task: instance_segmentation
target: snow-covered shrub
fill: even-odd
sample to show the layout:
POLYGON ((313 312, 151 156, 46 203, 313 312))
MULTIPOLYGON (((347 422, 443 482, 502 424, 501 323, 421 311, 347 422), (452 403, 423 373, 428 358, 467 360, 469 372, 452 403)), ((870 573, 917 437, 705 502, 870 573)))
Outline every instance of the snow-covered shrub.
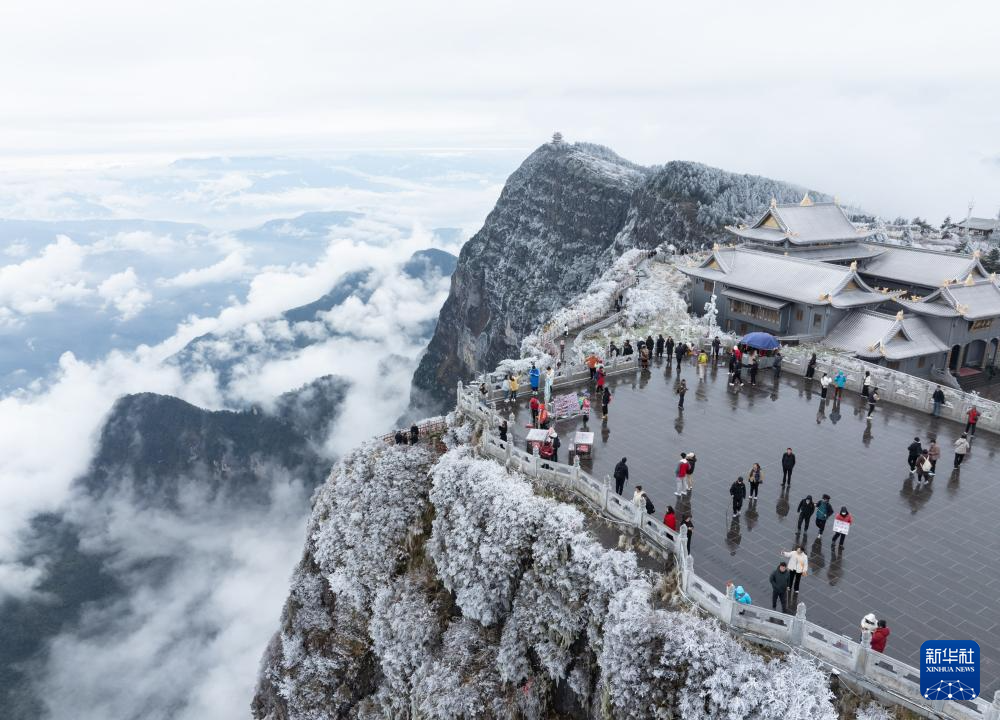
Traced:
POLYGON ((856 716, 856 720, 894 720, 896 714, 876 703, 872 702, 860 709, 856 716))
POLYGON ((379 585, 386 583, 396 572, 396 566, 404 556, 404 544, 409 528, 421 517, 427 506, 427 472, 433 460, 432 452, 421 446, 380 445, 376 447, 365 446, 355 451, 337 466, 335 481, 326 483, 315 499, 310 537, 314 557, 334 593, 342 600, 359 610, 369 606, 379 585))

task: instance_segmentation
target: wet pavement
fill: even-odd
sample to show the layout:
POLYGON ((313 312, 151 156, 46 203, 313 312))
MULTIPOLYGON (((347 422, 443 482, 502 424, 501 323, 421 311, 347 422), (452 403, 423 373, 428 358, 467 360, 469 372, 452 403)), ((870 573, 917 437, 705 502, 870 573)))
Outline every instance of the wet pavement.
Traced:
MULTIPOLYGON (((930 639, 973 639, 982 649, 982 693, 989 697, 1000 685, 1000 478, 994 469, 1000 438, 981 430, 960 472, 953 471, 952 444, 964 427, 883 402, 868 426, 862 397, 847 391, 841 403, 820 400, 818 380, 810 388, 804 379, 785 372, 777 382, 769 371, 762 371, 757 388, 729 389, 725 367, 710 368, 701 382, 693 366, 685 364, 680 373, 690 387, 681 413, 673 390, 678 370, 655 364, 650 370, 609 379, 613 397, 607 423, 602 423, 595 405, 589 425, 595 433, 594 458, 581 462, 584 469, 598 477, 609 476, 620 457, 627 457, 631 476, 624 493, 630 497, 636 483, 646 488, 660 517, 668 505, 692 516, 695 528, 692 545, 695 572, 721 589, 728 579, 745 586, 756 604, 770 606, 768 577, 786 551, 800 541, 810 558, 810 574, 803 578, 798 599, 807 605, 807 619, 844 634, 857 636, 860 619, 869 611, 887 620, 891 632, 886 653, 919 668, 920 643, 930 639), (804 537, 796 534, 797 504, 809 493, 817 500, 827 492, 836 511, 844 504, 855 519, 842 551, 831 552, 832 521, 820 541, 814 522, 804 537), (943 450, 934 479, 920 488, 908 472, 907 447, 916 435, 926 444, 935 434, 943 450), (756 504, 745 502, 739 517, 733 519, 729 486, 756 461, 765 473, 756 504), (673 474, 681 451, 697 453, 693 494, 677 499, 673 474), (798 457, 789 491, 782 492, 780 457, 789 445, 798 457)), ((565 461, 571 431, 583 425, 579 418, 556 422, 563 444, 559 458, 565 461)), ((530 417, 524 397, 517 408, 516 440, 521 445, 530 417)))

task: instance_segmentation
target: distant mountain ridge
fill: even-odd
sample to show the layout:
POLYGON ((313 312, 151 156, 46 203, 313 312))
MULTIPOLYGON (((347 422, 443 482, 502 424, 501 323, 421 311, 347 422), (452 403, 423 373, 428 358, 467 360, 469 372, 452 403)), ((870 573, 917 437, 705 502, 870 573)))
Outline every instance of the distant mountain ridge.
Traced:
MULTIPOLYGON (((649 168, 633 164, 600 145, 558 142, 541 146, 510 176, 497 203, 478 232, 462 248, 449 292, 431 342, 414 376, 410 406, 429 413, 442 411, 452 396, 455 383, 518 353, 520 340, 556 309, 566 304, 625 251, 632 248, 651 249, 666 241, 681 251, 692 251, 725 239, 724 225, 752 217, 774 197, 780 202, 798 201, 807 190, 800 186, 753 175, 737 174, 692 162, 677 161, 649 168)), ((815 199, 826 200, 827 195, 809 190, 815 199)))

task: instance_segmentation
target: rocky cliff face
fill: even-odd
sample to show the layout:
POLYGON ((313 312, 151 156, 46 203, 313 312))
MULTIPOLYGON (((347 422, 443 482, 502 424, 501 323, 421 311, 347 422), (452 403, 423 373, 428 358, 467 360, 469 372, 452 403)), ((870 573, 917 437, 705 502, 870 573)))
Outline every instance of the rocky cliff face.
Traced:
POLYGON ((541 146, 512 174, 482 229, 464 246, 433 337, 414 377, 410 403, 417 408, 439 411, 446 407, 456 381, 493 366, 503 358, 515 356, 521 339, 557 308, 566 304, 617 257, 630 248, 651 249, 667 241, 680 250, 694 250, 725 238, 724 224, 746 220, 761 211, 773 196, 782 203, 801 199, 805 188, 757 176, 734 174, 692 162, 675 162, 649 169, 628 162, 599 145, 558 143, 541 146))

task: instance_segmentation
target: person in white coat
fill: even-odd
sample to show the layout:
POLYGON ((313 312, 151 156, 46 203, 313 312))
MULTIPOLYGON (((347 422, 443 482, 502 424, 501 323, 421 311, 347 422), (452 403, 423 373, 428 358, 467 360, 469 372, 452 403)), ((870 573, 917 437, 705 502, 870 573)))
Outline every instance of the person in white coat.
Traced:
POLYGON ((868 613, 863 618, 860 624, 861 636, 861 641, 864 641, 864 632, 873 633, 878 625, 878 619, 874 613, 868 613))
POLYGON ((954 463, 954 467, 957 468, 962 464, 970 448, 970 444, 967 438, 966 432, 962 434, 954 443, 954 450, 955 454, 954 463))
POLYGON ((808 570, 808 557, 804 552, 802 546, 797 546, 791 551, 782 551, 782 555, 788 557, 787 567, 791 575, 791 581, 789 585, 789 594, 798 593, 800 584, 801 577, 807 574, 808 570))

